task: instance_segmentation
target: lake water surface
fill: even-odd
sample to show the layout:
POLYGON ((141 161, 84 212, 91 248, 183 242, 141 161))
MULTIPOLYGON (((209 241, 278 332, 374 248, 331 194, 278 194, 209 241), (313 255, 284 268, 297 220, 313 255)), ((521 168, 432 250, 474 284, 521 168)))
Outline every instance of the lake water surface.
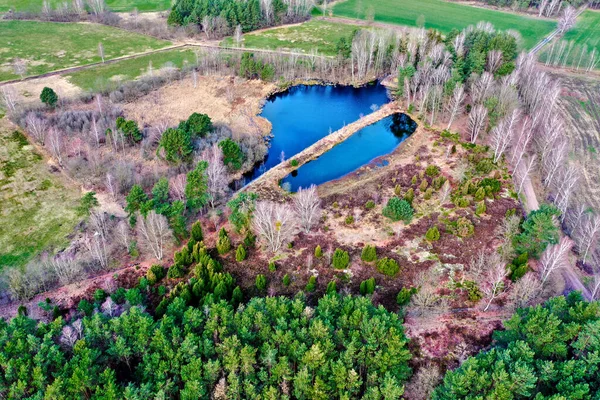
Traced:
POLYGON ((356 132, 351 136, 328 151, 318 158, 303 165, 282 180, 282 186, 294 192, 301 187, 307 187, 313 184, 318 185, 341 177, 367 164, 376 158, 391 152, 415 130, 417 125, 412 119, 405 114, 398 113, 385 118, 356 132))
POLYGON ((272 137, 268 154, 263 164, 246 176, 247 180, 253 180, 272 167, 280 163, 282 151, 285 159, 289 159, 325 136, 357 120, 363 115, 371 114, 373 106, 380 107, 389 102, 386 88, 377 83, 358 88, 347 86, 300 85, 292 87, 288 90, 270 97, 265 104, 261 116, 269 120, 272 125, 272 137))

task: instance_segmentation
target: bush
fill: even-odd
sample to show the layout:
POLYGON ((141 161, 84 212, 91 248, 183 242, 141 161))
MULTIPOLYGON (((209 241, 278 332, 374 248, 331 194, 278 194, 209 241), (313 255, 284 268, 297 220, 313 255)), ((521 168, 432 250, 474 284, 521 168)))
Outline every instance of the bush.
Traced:
POLYGON ((417 290, 417 288, 413 287, 409 289, 405 287, 400 290, 398 294, 397 293, 396 301, 399 306, 404 306, 408 304, 410 302, 412 295, 416 294, 417 290))
POLYGON ((430 242, 436 241, 440 239, 440 233, 437 227, 438 226, 434 226, 430 228, 429 228, 425 235, 426 239, 430 242))
POLYGON ((374 208, 375 208, 375 202, 371 200, 370 200, 365 203, 365 208, 366 210, 370 210, 374 208))
POLYGON ((439 176, 432 180, 432 185, 435 190, 439 190, 443 185, 446 181, 446 178, 442 176, 439 176))
POLYGON ((350 261, 350 257, 348 252, 338 248, 334 251, 333 255, 332 264, 335 269, 341 269, 339 270, 345 269, 348 265, 350 261))
POLYGON ((197 221, 192 224, 191 231, 191 240, 195 241, 196 242, 200 242, 204 239, 202 227, 200 221, 197 221))
POLYGON ((414 190, 413 188, 409 188, 404 196, 404 201, 405 199, 408 203, 412 204, 412 203, 414 199, 414 190))
POLYGON ((366 262, 371 262, 376 261, 377 257, 376 251, 376 247, 372 245, 365 245, 362 251, 361 255, 361 259, 366 262))
POLYGON ((219 230, 219 235, 216 246, 218 253, 221 255, 228 253, 231 248, 231 243, 225 228, 221 228, 220 232, 219 230))
POLYGON ((245 260, 246 258, 246 251, 243 245, 241 244, 240 244, 237 249, 236 252, 236 261, 240 262, 245 260))
POLYGON ((291 160, 290 164, 292 167, 296 167, 300 164, 299 163, 297 159, 292 159, 294 160, 291 160))
POLYGON ((110 296, 113 302, 117 304, 123 304, 125 301, 125 297, 126 291, 124 288, 120 287, 114 292, 110 296))
POLYGON ((285 274, 282 281, 284 286, 288 287, 291 283, 291 279, 289 275, 290 274, 285 274))
POLYGON ((334 281, 330 281, 327 286, 326 290, 326 294, 333 294, 337 293, 337 289, 336 282, 334 281))
POLYGON ((472 236, 474 232, 474 227, 471 221, 465 217, 459 217, 456 223, 456 235, 463 238, 472 236))
POLYGON ((432 178, 433 178, 437 177, 440 173, 440 169, 438 166, 434 165, 430 165, 426 168, 425 173, 426 175, 432 178))
POLYGON ((396 198, 398 197, 394 197, 389 199, 387 204, 383 211, 383 215, 395 221, 403 220, 406 224, 410 222, 413 216, 413 208, 407 200, 396 198))
POLYGON ((161 266, 163 265, 154 265, 150 267, 146 273, 146 279, 148 279, 148 284, 153 285, 161 281, 161 279, 165 277, 165 269, 161 266))
POLYGON ((309 279, 307 284, 305 288, 305 291, 311 293, 309 292, 314 292, 316 289, 316 278, 315 276, 311 276, 309 279))
POLYGON ((479 187, 476 192, 474 196, 475 201, 481 201, 485 199, 485 197, 486 193, 484 188, 483 187, 479 187))
POLYGON ((526 253, 531 257, 538 258, 543 252, 549 244, 554 244, 558 243, 559 237, 559 228, 555 220, 560 215, 560 211, 555 207, 543 203, 539 209, 531 212, 522 224, 522 228, 523 232, 514 238, 514 245, 515 249, 519 254, 526 253))
POLYGON ((93 313, 94 309, 94 305, 87 300, 86 299, 82 299, 79 303, 77 309, 80 312, 86 316, 91 317, 93 313))
POLYGON ((463 282, 460 286, 467 291, 467 293, 469 301, 476 303, 477 302, 481 300, 484 296, 482 292, 479 288, 476 282, 470 281, 468 280, 463 282))
POLYGON ((244 154, 238 144, 232 140, 228 138, 220 142, 219 145, 223 152, 223 164, 228 165, 235 170, 239 170, 244 162, 244 154))
POLYGON ((428 181, 425 179, 423 179, 420 184, 419 187, 420 192, 422 192, 422 193, 426 191, 429 185, 428 181))
POLYGON ((375 290, 376 284, 375 278, 372 277, 368 279, 361 282, 359 289, 361 294, 364 295, 368 295, 373 294, 375 290))
POLYGON ((270 261, 272 262, 269 262, 268 268, 270 272, 275 272, 277 268, 276 269, 276 265, 274 261, 270 261))
POLYGON ((48 87, 44 87, 40 95, 40 99, 42 102, 50 107, 55 107, 58 101, 58 97, 54 90, 53 89, 48 87))
POLYGON ((492 160, 488 158, 487 158, 480 160, 476 165, 476 172, 482 175, 486 175, 490 173, 495 167, 495 166, 492 160))
POLYGON ((243 242, 244 246, 248 248, 254 248, 256 244, 256 235, 253 234, 252 231, 248 231, 245 236, 243 242))
POLYGON ((345 218, 345 224, 348 225, 352 225, 354 222, 354 217, 350 215, 345 218))
POLYGON ((322 250, 320 245, 316 245, 314 253, 315 257, 320 258, 323 256, 322 250))
POLYGON ((168 269, 167 276, 170 279, 176 279, 181 278, 186 275, 185 274, 185 270, 184 266, 178 263, 176 263, 173 265, 168 269))
POLYGON ((457 207, 465 208, 469 206, 470 205, 470 201, 468 198, 464 197, 460 197, 455 200, 455 203, 457 207))
POLYGON ((478 203, 477 202, 476 210, 476 214, 479 215, 485 214, 486 210, 487 212, 487 208, 485 202, 486 201, 482 201, 478 203))
POLYGON ((518 281, 522 277, 529 271, 528 262, 529 257, 528 253, 522 253, 509 264, 507 266, 509 273, 509 278, 514 282, 518 281))
POLYGON ((488 187, 492 194, 493 193, 498 193, 501 189, 501 183, 498 179, 490 178, 485 178, 483 179, 482 179, 478 186, 481 188, 485 188, 487 193, 488 189, 488 187))
POLYGON ((424 200, 430 200, 432 198, 433 194, 433 188, 428 188, 425 192, 424 196, 424 200))
POLYGON ((103 289, 96 289, 94 293, 94 302, 98 304, 102 304, 108 295, 103 289))
POLYGON ((260 274, 259 273, 256 277, 256 282, 255 280, 256 287, 258 290, 258 291, 262 292, 266 289, 267 283, 267 279, 264 275, 260 274))
POLYGON ((391 258, 385 257, 376 262, 376 267, 379 272, 391 277, 395 276, 399 272, 400 268, 397 262, 391 258))
POLYGON ((143 297, 139 289, 135 288, 134 288, 127 290, 125 294, 125 298, 130 305, 133 306, 141 305, 143 300, 143 297))

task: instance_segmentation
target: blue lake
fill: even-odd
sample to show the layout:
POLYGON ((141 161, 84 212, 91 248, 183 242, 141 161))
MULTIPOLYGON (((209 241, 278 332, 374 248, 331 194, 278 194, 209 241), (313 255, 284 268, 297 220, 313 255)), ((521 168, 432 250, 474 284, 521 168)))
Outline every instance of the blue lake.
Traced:
POLYGON ((363 115, 371 114, 373 105, 380 107, 390 101, 385 87, 377 83, 358 88, 347 86, 300 85, 292 87, 287 91, 271 96, 267 101, 260 116, 269 120, 272 125, 272 137, 268 154, 263 164, 255 168, 246 178, 252 181, 267 170, 280 163, 282 151, 285 159, 289 159, 325 136, 357 120, 363 115))
POLYGON ((316 159, 305 164, 283 179, 281 183, 294 192, 301 187, 307 187, 313 184, 318 185, 341 177, 357 169, 378 157, 392 152, 399 144, 415 131, 417 124, 406 114, 394 114, 360 130, 316 159))

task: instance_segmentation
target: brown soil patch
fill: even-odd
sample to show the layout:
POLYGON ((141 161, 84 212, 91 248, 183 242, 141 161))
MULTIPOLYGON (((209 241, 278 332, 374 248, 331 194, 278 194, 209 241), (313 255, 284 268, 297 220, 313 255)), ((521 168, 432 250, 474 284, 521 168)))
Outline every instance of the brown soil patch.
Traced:
POLYGON ((13 83, 7 86, 13 87, 18 96, 18 101, 20 104, 28 106, 41 104, 39 98, 40 94, 44 87, 50 87, 54 89, 60 98, 73 98, 78 96, 83 93, 82 89, 69 82, 65 77, 59 75, 55 75, 38 79, 13 83))
POLYGON ((214 123, 227 124, 235 135, 248 134, 266 134, 270 132, 271 126, 267 120, 258 116, 265 98, 276 90, 276 85, 256 80, 244 80, 236 78, 211 76, 198 76, 196 88, 191 77, 169 84, 138 99, 133 103, 129 103, 124 106, 124 112, 127 117, 134 119, 141 125, 155 125, 161 122, 167 122, 171 125, 176 125, 179 121, 187 119, 194 112, 204 113, 210 116, 214 123))

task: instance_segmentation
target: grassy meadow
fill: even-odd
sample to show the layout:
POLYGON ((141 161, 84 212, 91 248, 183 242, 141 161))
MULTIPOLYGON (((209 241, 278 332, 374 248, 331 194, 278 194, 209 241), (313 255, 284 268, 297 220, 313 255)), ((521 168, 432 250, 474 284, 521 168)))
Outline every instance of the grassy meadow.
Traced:
POLYGON ((63 185, 60 178, 49 172, 48 166, 20 132, 8 128, 0 118, 0 271, 6 267, 20 267, 44 250, 65 245, 69 242, 66 238, 80 220, 75 210, 79 202, 79 194, 63 185))
POLYGON ((27 67, 26 76, 40 74, 64 68, 87 64, 101 61, 98 50, 99 42, 103 45, 106 60, 126 55, 164 47, 171 44, 165 41, 107 26, 87 23, 59 23, 28 21, 0 21, 0 81, 18 78, 13 67, 14 58, 23 59, 27 67))
MULTIPOLYGON (((254 48, 277 49, 298 51, 307 53, 316 48, 320 54, 327 55, 337 55, 336 44, 340 38, 344 37, 350 39, 354 30, 359 28, 358 26, 338 23, 334 23, 316 20, 313 20, 296 26, 275 28, 255 33, 248 33, 243 36, 243 43, 245 47, 254 48)), ((222 45, 229 46, 233 44, 233 39, 230 37, 223 41, 222 45)))
MULTIPOLYGON (((171 5, 171 0, 106 0, 106 4, 109 9, 115 12, 120 12, 131 11, 136 9, 141 12, 162 11, 170 9, 171 5)), ((39 12, 42 8, 43 0, 0 0, 0 12, 6 12, 12 9, 24 12, 39 12)), ((50 5, 53 7, 63 2, 60 0, 49 0, 50 5)))
POLYGON ((523 39, 523 46, 529 49, 542 39, 556 27, 556 22, 538 19, 505 12, 482 8, 473 7, 441 0, 348 0, 336 4, 333 9, 334 16, 363 19, 372 11, 376 21, 409 26, 418 26, 417 20, 424 21, 425 28, 434 28, 445 34, 454 28, 462 29, 470 25, 474 25, 481 21, 491 22, 497 29, 504 30, 512 29, 520 32, 523 39))
POLYGON ((179 68, 183 67, 187 63, 192 64, 196 62, 196 55, 194 51, 189 49, 180 50, 174 49, 138 57, 75 72, 67 76, 68 81, 86 91, 94 91, 111 89, 116 87, 121 83, 125 81, 133 80, 149 72, 150 62, 152 65, 152 69, 156 71, 165 66, 171 66, 179 68))

